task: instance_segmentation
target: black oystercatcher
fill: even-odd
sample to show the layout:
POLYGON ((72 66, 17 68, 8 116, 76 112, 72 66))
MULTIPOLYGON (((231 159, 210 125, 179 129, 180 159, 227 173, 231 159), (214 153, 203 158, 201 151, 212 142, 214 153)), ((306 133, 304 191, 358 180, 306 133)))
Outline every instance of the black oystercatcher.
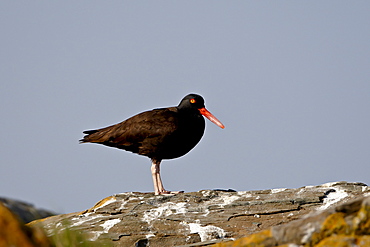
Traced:
MULTIPOLYGON (((97 143, 133 152, 150 158, 152 162, 151 170, 154 184, 155 195, 172 193, 164 189, 160 175, 160 163, 162 159, 173 159, 184 155, 194 148, 203 135, 205 127, 205 122, 202 115, 223 129, 224 125, 205 108, 204 100, 200 95, 194 94, 189 94, 183 98, 177 107, 162 108, 144 112, 136 115, 120 123, 107 127, 95 130, 84 131, 85 136, 79 141, 82 143, 97 143)), ((180 192, 171 192, 175 194, 180 192)))

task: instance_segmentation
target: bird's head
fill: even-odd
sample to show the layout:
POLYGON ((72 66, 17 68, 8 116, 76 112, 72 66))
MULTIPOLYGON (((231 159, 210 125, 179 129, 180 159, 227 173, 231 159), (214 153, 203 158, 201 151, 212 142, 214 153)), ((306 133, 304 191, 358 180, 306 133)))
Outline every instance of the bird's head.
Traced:
POLYGON ((183 98, 178 106, 179 110, 194 110, 198 112, 202 115, 209 119, 212 122, 221 128, 224 128, 224 125, 212 114, 205 108, 205 103, 203 97, 199 95, 195 94, 189 94, 183 98))

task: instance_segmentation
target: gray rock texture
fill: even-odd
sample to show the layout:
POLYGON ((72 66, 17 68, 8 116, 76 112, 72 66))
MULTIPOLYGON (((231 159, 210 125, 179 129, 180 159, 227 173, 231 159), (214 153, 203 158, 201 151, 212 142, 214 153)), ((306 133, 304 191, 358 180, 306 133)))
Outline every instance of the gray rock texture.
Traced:
POLYGON ((338 204, 364 196, 370 195, 370 188, 362 183, 335 182, 316 186, 310 186, 294 189, 276 189, 256 191, 241 191, 237 192, 217 190, 205 190, 174 195, 162 195, 156 196, 152 193, 131 192, 113 195, 102 200, 91 208, 83 212, 60 215, 51 217, 31 223, 40 225, 51 235, 60 233, 68 227, 84 233, 90 241, 107 240, 115 246, 205 246, 212 243, 238 239, 257 232, 300 219, 310 214, 323 211, 338 204))
POLYGON ((238 239, 233 241, 216 243, 209 246, 214 247, 254 247, 258 246, 269 247, 357 247, 370 247, 370 196, 361 196, 355 199, 344 202, 336 206, 335 205, 324 210, 313 211, 299 220, 295 220, 285 224, 269 227, 271 228, 238 239))
POLYGON ((16 215, 25 223, 26 223, 39 219, 55 215, 53 212, 42 209, 37 208, 32 205, 32 204, 17 200, 6 198, 0 198, 0 202, 10 210, 16 215))

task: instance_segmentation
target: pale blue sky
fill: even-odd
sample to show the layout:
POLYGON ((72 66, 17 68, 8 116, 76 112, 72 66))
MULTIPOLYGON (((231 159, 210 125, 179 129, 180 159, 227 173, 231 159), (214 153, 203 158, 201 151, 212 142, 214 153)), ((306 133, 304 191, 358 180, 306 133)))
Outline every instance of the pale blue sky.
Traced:
POLYGON ((137 113, 154 108, 177 105, 184 95, 194 92, 204 96, 207 108, 227 126, 223 130, 208 121, 204 137, 195 149, 182 158, 162 162, 162 178, 166 189, 191 191, 220 188, 242 190, 253 190, 286 187, 290 188, 341 180, 370 183, 370 1, 107 1, 1 1, 0 6, 0 77, 1 81, 0 100, 1 106, 0 139, 0 195, 30 202, 37 206, 61 212, 79 211, 90 207, 99 200, 112 194, 129 191, 153 191, 149 159, 120 150, 92 144, 77 144, 84 130, 104 127, 121 121, 137 113))

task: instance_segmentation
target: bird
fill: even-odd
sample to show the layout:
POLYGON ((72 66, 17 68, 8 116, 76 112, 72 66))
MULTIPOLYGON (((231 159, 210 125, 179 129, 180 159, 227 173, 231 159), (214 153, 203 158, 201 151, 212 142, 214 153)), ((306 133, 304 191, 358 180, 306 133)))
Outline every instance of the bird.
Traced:
POLYGON ((98 129, 83 131, 86 135, 80 140, 80 143, 95 143, 128 151, 147 157, 151 159, 151 171, 154 187, 154 194, 157 195, 182 193, 184 191, 173 191, 165 190, 162 181, 160 174, 160 164, 162 160, 178 158, 186 154, 196 146, 203 136, 205 128, 205 121, 203 116, 224 130, 225 127, 218 119, 205 108, 205 102, 202 96, 192 93, 185 96, 181 101, 178 106, 163 108, 158 108, 140 113, 129 118, 117 124, 98 129))

